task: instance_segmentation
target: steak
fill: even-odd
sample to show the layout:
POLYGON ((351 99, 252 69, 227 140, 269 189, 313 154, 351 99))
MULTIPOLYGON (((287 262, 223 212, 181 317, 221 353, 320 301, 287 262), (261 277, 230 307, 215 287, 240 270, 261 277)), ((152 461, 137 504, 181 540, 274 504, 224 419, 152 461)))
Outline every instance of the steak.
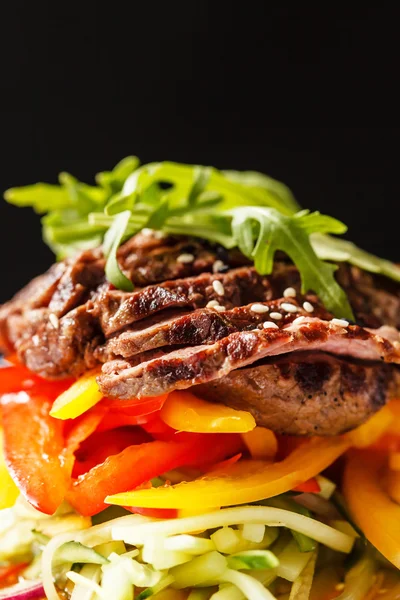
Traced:
POLYGON ((193 386, 202 396, 252 411, 259 423, 281 432, 325 435, 346 430, 362 422, 389 398, 399 392, 400 330, 400 284, 343 263, 337 270, 337 279, 347 293, 355 314, 356 323, 344 327, 327 312, 313 293, 300 294, 301 282, 298 270, 282 253, 276 254, 272 275, 259 275, 241 253, 196 239, 174 236, 164 237, 144 230, 126 242, 118 251, 119 266, 135 285, 133 293, 116 290, 105 279, 105 261, 101 248, 87 251, 57 264, 33 281, 0 309, 0 350, 6 353, 15 351, 30 370, 48 379, 76 377, 89 369, 102 366, 99 384, 104 394, 116 399, 151 396, 193 386))
POLYGON ((322 352, 303 352, 283 356, 273 360, 269 359, 231 372, 228 376, 194 387, 193 392, 199 396, 214 402, 221 402, 237 409, 251 412, 258 424, 270 428, 276 432, 295 435, 336 435, 356 427, 384 405, 386 401, 400 396, 400 369, 387 364, 345 360, 322 352))
MULTIPOLYGON (((307 312, 301 308, 305 298, 291 299, 291 304, 299 309, 295 315, 282 311, 280 306, 288 301, 284 298, 261 303, 254 307, 260 311, 263 309, 267 312, 257 312, 253 310, 254 303, 219 312, 210 307, 188 312, 173 311, 161 320, 158 315, 141 321, 134 327, 122 332, 108 339, 104 347, 98 349, 103 361, 121 357, 128 358, 138 353, 162 347, 187 345, 189 340, 191 345, 210 344, 238 331, 250 331, 264 323, 268 318, 268 313, 278 312, 282 313, 281 326, 290 322, 299 315, 308 316, 307 312)), ((314 304, 314 310, 313 315, 325 319, 333 318, 322 306, 314 304)))
POLYGON ((259 329, 231 334, 213 344, 185 348, 170 352, 163 356, 134 366, 103 373, 98 379, 101 391, 108 397, 123 399, 161 395, 177 389, 186 389, 194 385, 205 383, 227 376, 231 371, 253 363, 268 356, 275 356, 303 350, 314 350, 371 361, 382 361, 400 364, 400 335, 395 330, 396 342, 380 336, 378 331, 374 333, 358 326, 343 327, 332 321, 324 321, 320 319, 302 317, 285 327, 274 329, 259 329))

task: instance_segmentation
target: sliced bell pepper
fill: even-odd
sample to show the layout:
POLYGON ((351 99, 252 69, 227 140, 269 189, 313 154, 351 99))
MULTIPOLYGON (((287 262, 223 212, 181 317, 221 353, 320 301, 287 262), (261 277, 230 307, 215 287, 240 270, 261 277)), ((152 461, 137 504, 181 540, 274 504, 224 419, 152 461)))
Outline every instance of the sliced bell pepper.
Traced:
POLYGON ((391 499, 398 504, 400 504, 400 475, 399 471, 395 471, 388 469, 384 477, 384 485, 387 492, 391 499))
POLYGON ((353 519, 364 533, 368 540, 391 562, 400 569, 400 506, 391 500, 382 485, 382 476, 387 460, 385 453, 368 451, 353 451, 349 455, 344 473, 343 486, 343 492, 353 519))
POLYGON ((97 430, 107 412, 107 408, 99 404, 94 407, 79 417, 77 419, 65 422, 64 430, 65 446, 63 456, 64 456, 66 472, 70 475, 72 473, 76 459, 75 454, 78 450, 83 442, 97 430))
POLYGON ((100 371, 97 370, 88 372, 77 380, 67 389, 60 395, 56 399, 50 412, 51 417, 63 420, 68 419, 73 419, 81 415, 101 401, 103 396, 98 387, 96 378, 100 371))
POLYGON ((126 427, 100 432, 95 432, 82 443, 76 454, 76 460, 72 476, 77 477, 82 474, 86 473, 96 466, 101 464, 110 456, 116 455, 120 453, 129 446, 141 444, 151 441, 151 437, 143 430, 139 428, 126 427))
POLYGON ((259 461, 241 461, 220 472, 214 472, 197 480, 168 487, 141 490, 125 493, 120 493, 107 498, 107 502, 124 506, 138 506, 156 508, 195 508, 204 505, 205 499, 210 506, 226 506, 254 502, 286 492, 317 475, 331 464, 349 448, 349 442, 341 436, 331 438, 314 438, 306 441, 281 462, 271 464, 259 461))
POLYGON ((368 421, 345 435, 354 447, 361 448, 367 447, 377 442, 382 435, 384 435, 394 420, 394 415, 390 408, 386 405, 371 417, 370 417, 368 421))
POLYGON ((201 399, 189 392, 183 391, 175 391, 169 395, 160 413, 161 418, 164 422, 175 430, 182 431, 200 433, 241 433, 250 431, 255 428, 256 424, 253 416, 248 412, 233 409, 222 404, 211 403, 201 399))
POLYGON ((3 588, 5 586, 10 586, 17 583, 18 577, 21 572, 27 567, 29 563, 19 563, 17 564, 12 564, 5 566, 0 566, 0 588, 3 588))
MULTIPOLYGON (((110 456, 101 464, 95 467, 74 482, 67 496, 68 501, 84 516, 92 516, 105 508, 105 499, 109 495, 135 488, 144 482, 148 481, 165 472, 183 466, 203 462, 206 455, 212 461, 216 462, 236 453, 240 444, 239 436, 220 435, 208 436, 192 434, 188 435, 176 442, 154 441, 128 447, 119 454, 110 456)), ((127 501, 126 506, 137 506, 127 501)))
POLYGON ((149 397, 142 399, 121 400, 105 399, 104 402, 107 407, 111 410, 120 412, 121 411, 132 416, 140 416, 149 414, 160 410, 168 397, 168 394, 164 394, 156 397, 149 397))
POLYGON ((1 404, 3 418, 4 448, 5 460, 10 473, 20 491, 33 506, 42 512, 48 514, 53 514, 64 499, 68 484, 68 476, 63 458, 64 445, 63 428, 63 423, 49 416, 49 411, 51 404, 47 399, 40 396, 32 396, 23 391, 16 394, 7 394, 2 397, 1 404))
POLYGON ((178 518, 178 511, 174 509, 158 509, 135 507, 123 507, 127 510, 135 514, 139 514, 153 518, 163 519, 178 518))
POLYGON ((18 489, 11 477, 9 473, 5 462, 3 448, 3 433, 0 427, 0 510, 2 509, 9 508, 13 506, 19 494, 18 489))
POLYGON ((74 380, 48 381, 31 372, 24 366, 20 364, 2 368, 0 374, 0 395, 10 393, 16 393, 20 391, 26 391, 34 395, 41 395, 53 400, 69 387, 74 380))
POLYGON ((319 493, 321 490, 320 486, 316 478, 314 477, 300 484, 293 488, 293 491, 296 491, 304 493, 319 493))
POLYGON ((397 452, 391 452, 389 455, 389 468, 394 471, 400 471, 400 452, 396 451, 397 452))
POLYGON ((252 458, 257 460, 272 459, 276 456, 278 449, 278 442, 275 433, 269 429, 258 426, 251 431, 242 434, 243 440, 249 451, 252 458))

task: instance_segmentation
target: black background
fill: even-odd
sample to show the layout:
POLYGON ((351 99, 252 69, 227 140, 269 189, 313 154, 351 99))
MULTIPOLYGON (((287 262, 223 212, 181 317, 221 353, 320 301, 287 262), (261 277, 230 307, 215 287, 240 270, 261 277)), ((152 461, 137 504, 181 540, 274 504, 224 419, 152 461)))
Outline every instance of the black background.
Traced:
MULTIPOLYGON (((397 90, 399 74, 398 10, 383 2, 373 8, 317 7, 317 3, 281 4, 251 1, 233 6, 233 2, 192 0, 179 2, 110 2, 52 3, 13 2, 1 9, 0 28, 1 61, 0 166, 0 190, 41 180, 54 182, 59 171, 66 170, 89 182, 95 172, 112 167, 124 155, 135 153, 144 161, 168 159, 242 169, 258 169, 288 183, 303 206, 328 212, 349 224, 349 236, 369 250, 399 261, 399 138, 397 90)), ((2 268, 1 302, 36 274, 47 268, 52 259, 50 251, 41 243, 39 220, 29 209, 21 210, 0 203, 0 252, 2 268)))

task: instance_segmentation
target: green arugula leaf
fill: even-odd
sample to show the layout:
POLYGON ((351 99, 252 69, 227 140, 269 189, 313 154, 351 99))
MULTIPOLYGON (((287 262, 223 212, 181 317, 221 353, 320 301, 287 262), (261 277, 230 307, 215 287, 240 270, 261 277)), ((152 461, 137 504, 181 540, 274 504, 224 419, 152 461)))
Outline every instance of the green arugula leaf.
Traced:
POLYGON ((261 188, 276 197, 279 201, 283 203, 288 210, 294 213, 300 210, 300 207, 289 188, 284 184, 262 173, 254 171, 245 171, 243 172, 231 170, 225 170, 221 172, 232 181, 240 183, 243 185, 251 187, 261 188))
POLYGON ((103 249, 104 254, 107 258, 106 266, 105 270, 108 281, 114 285, 118 289, 125 291, 131 291, 135 288, 132 283, 122 272, 119 266, 117 258, 117 252, 119 247, 125 236, 131 213, 130 211, 124 211, 115 216, 112 224, 110 228, 104 236, 103 249))
POLYGON ((8 189, 4 194, 5 200, 9 203, 19 207, 32 207, 37 213, 42 214, 55 209, 66 208, 72 205, 73 203, 69 195, 68 190, 64 189, 57 185, 42 183, 35 184, 8 189))
POLYGON ((121 191, 126 180, 140 165, 140 160, 135 156, 128 156, 120 161, 114 168, 112 171, 108 171, 97 173, 95 177, 96 183, 107 190, 112 194, 115 194, 121 191))
POLYGON ((243 207, 230 211, 232 218, 232 233, 241 251, 248 257, 254 260, 256 270, 263 275, 272 273, 275 251, 280 250, 286 253, 293 261, 299 270, 301 276, 303 293, 312 290, 320 297, 327 309, 337 316, 344 318, 353 319, 352 310, 345 293, 336 281, 334 277, 335 266, 324 262, 319 259, 312 248, 307 231, 316 227, 310 225, 313 219, 312 215, 301 213, 292 217, 286 216, 271 208, 253 207, 243 207))
POLYGON ((360 268, 373 273, 384 275, 396 281, 400 281, 400 267, 387 260, 379 258, 359 248, 354 244, 346 240, 318 233, 314 233, 310 240, 316 254, 323 260, 330 260, 336 262, 348 262, 360 268))

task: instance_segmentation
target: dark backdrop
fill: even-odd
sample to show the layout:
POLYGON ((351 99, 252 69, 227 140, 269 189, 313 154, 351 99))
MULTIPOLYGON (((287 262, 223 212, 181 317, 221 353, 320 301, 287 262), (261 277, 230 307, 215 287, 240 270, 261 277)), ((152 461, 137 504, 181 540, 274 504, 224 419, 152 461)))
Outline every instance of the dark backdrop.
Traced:
MULTIPOLYGON (((261 170, 288 183, 303 206, 325 211, 344 220, 350 227, 350 237, 371 251, 400 261, 398 164, 399 154, 398 98, 396 94, 400 53, 398 42, 398 11, 381 3, 380 8, 316 8, 316 3, 301 3, 297 9, 266 2, 243 2, 234 10, 232 2, 191 0, 179 2, 105 3, 84 1, 75 10, 72 3, 14 2, 1 9, 0 28, 1 59, 0 168, 0 190, 40 180, 55 181, 57 173, 64 169, 89 182, 94 172, 112 167, 122 156, 136 152, 144 161, 166 159, 209 164, 229 168, 261 170)), ((0 251, 2 258, 1 302, 52 262, 51 254, 41 242, 39 220, 29 209, 21 210, 0 203, 0 251)))

